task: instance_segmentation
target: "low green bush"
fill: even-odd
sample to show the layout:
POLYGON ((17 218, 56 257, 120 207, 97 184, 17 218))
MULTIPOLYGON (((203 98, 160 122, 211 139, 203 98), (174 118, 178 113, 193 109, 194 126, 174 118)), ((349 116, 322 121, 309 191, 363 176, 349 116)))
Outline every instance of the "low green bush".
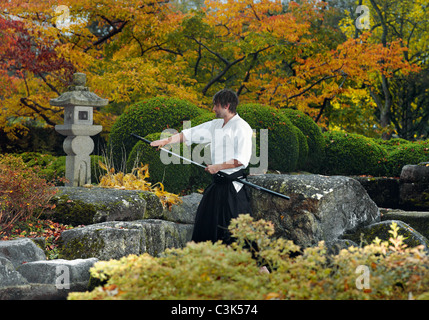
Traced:
POLYGON ((299 169, 317 172, 323 158, 325 145, 323 136, 320 128, 314 121, 311 117, 300 111, 288 108, 286 109, 280 109, 279 112, 287 116, 296 127, 303 133, 307 140, 308 148, 308 155, 307 160, 303 162, 299 162, 299 169))
POLYGON ((129 135, 134 133, 143 137, 151 133, 161 132, 169 128, 181 131, 183 122, 192 119, 206 111, 187 101, 174 98, 160 97, 156 97, 139 102, 129 107, 124 112, 113 125, 110 133, 107 146, 108 152, 112 154, 113 158, 113 164, 116 169, 122 168, 126 162, 127 157, 138 140, 135 139, 129 135))
POLYGON ((401 145, 410 143, 410 141, 400 138, 392 138, 388 140, 385 140, 381 138, 377 138, 373 140, 381 146, 384 147, 386 151, 394 151, 401 145))
POLYGON ((299 156, 299 142, 295 128, 291 121, 285 116, 279 113, 273 108, 259 104, 250 104, 239 105, 236 112, 254 129, 256 129, 256 150, 258 155, 260 148, 260 129, 268 129, 268 168, 271 170, 278 170, 282 172, 290 172, 296 169, 299 156))
POLYGON ((93 278, 103 283, 89 292, 77 292, 69 294, 68 300, 98 299, 115 300, 150 299, 155 300, 168 299, 181 300, 196 299, 259 300, 263 299, 318 300, 362 300, 373 299, 385 300, 410 299, 410 292, 414 298, 429 299, 429 258, 423 247, 408 248, 404 245, 402 236, 398 234, 398 227, 392 224, 390 241, 376 241, 372 244, 362 247, 351 247, 341 250, 338 255, 327 254, 327 248, 322 240, 317 246, 302 249, 285 239, 273 239, 274 228, 272 224, 263 220, 255 221, 248 215, 241 215, 231 222, 230 229, 237 241, 229 247, 218 242, 188 243, 184 249, 168 249, 159 257, 153 257, 146 253, 141 255, 130 255, 119 260, 101 261, 96 263, 90 271, 93 278), (251 253, 247 248, 249 243, 257 243, 259 250, 251 253), (266 274, 259 271, 262 262, 272 271, 266 274), (367 278, 363 279, 366 271, 367 278))
POLYGON ((308 168, 307 163, 308 158, 309 154, 309 148, 307 139, 303 132, 297 127, 294 127, 295 132, 298 140, 299 148, 299 154, 296 169, 303 170, 308 168))
POLYGON ((399 177, 401 173, 402 169, 405 165, 411 165, 429 161, 429 144, 427 141, 413 142, 406 141, 408 142, 400 141, 402 142, 394 147, 395 148, 389 147, 388 150, 387 160, 386 164, 387 170, 386 176, 387 175, 394 177, 399 177))
MULTIPOLYGON (((55 156, 48 154, 43 154, 35 152, 26 152, 19 154, 14 154, 14 156, 20 157, 26 165, 27 167, 31 168, 37 172, 38 176, 58 186, 64 186, 65 180, 66 156, 55 156)), ((104 172, 100 168, 98 164, 99 160, 104 160, 104 156, 91 155, 91 183, 96 184, 99 182, 99 178, 104 172)))
POLYGON ((319 173, 331 175, 366 175, 381 176, 386 175, 386 162, 387 152, 372 139, 358 134, 329 131, 323 134, 325 141, 325 155, 319 173))
POLYGON ((216 117, 215 113, 211 112, 206 112, 196 117, 191 119, 191 126, 194 127, 200 124, 216 119, 216 117))

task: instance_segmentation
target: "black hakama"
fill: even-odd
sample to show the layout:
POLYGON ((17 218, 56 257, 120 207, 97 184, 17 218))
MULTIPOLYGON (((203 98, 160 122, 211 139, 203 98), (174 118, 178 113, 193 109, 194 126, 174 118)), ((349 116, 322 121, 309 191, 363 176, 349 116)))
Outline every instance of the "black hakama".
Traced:
POLYGON ((251 213, 250 200, 248 191, 245 185, 237 192, 232 181, 236 178, 246 178, 242 169, 230 175, 224 174, 216 174, 212 175, 213 181, 205 190, 197 211, 192 238, 192 241, 197 242, 210 241, 215 242, 219 240, 226 244, 230 244, 232 241, 228 229, 231 219, 237 218, 239 214, 246 213, 251 213))

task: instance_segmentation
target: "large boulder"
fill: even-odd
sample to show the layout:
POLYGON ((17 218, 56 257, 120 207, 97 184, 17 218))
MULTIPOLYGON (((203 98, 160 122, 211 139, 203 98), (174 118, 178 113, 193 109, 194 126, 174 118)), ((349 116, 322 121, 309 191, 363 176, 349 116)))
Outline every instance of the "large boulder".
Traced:
POLYGON ((380 213, 377 206, 359 182, 351 178, 340 176, 300 175, 268 174, 259 176, 248 176, 249 181, 253 183, 280 193, 290 196, 290 200, 286 200, 258 190, 251 188, 251 194, 252 216, 256 219, 263 219, 273 221, 275 229, 275 236, 292 240, 298 245, 305 247, 314 245, 321 241, 331 242, 337 239, 347 231, 376 222, 380 221, 380 213))
POLYGON ((61 244, 59 248, 60 256, 66 259, 73 259, 95 257, 101 260, 119 259, 130 254, 140 254, 146 252, 154 256, 158 255, 167 248, 176 247, 184 247, 191 237, 193 228, 192 224, 184 224, 161 220, 153 219, 146 219, 135 221, 124 222, 115 221, 100 223, 68 230, 62 232, 60 240, 61 244))

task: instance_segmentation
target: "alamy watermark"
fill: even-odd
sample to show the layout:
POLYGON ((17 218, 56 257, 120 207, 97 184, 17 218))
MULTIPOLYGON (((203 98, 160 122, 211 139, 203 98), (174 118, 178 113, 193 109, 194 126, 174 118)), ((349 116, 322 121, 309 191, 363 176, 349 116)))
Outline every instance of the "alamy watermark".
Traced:
POLYGON ((359 5, 356 9, 355 13, 360 15, 356 18, 355 23, 356 28, 360 30, 365 29, 370 29, 370 9, 365 5, 359 5))
POLYGON ((59 265, 57 266, 56 267, 56 276, 55 285, 57 289, 70 289, 70 271, 68 266, 63 265, 59 265))
POLYGON ((65 5, 59 5, 54 9, 55 15, 55 24, 58 29, 66 29, 70 27, 71 20, 70 17, 70 9, 65 5))
POLYGON ((360 290, 369 290, 370 288, 370 270, 368 266, 364 265, 360 265, 356 268, 355 273, 360 275, 356 278, 355 284, 357 289, 360 290))

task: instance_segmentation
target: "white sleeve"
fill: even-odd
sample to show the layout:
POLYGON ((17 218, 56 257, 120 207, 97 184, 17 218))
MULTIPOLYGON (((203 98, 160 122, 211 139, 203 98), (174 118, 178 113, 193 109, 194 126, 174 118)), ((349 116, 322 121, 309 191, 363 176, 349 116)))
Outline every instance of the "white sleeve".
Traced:
POLYGON ((185 139, 185 143, 189 146, 194 143, 199 144, 206 143, 210 143, 212 139, 211 129, 212 123, 214 121, 209 121, 194 127, 182 130, 182 133, 185 139))
POLYGON ((238 129, 234 138, 234 155, 235 153, 234 159, 240 162, 245 167, 247 167, 250 161, 252 153, 252 141, 253 131, 250 126, 246 125, 242 126, 238 129))

